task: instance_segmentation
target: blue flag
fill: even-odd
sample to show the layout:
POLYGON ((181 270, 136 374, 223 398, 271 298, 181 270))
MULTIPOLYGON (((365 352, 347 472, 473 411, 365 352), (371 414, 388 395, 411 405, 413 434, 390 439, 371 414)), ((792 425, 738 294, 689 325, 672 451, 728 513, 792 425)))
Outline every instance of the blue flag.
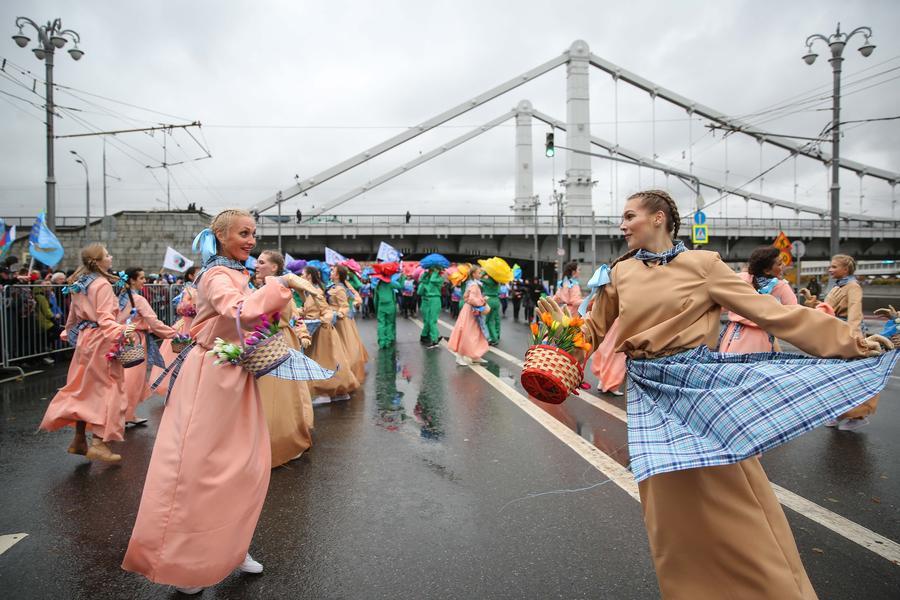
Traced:
POLYGON ((335 251, 330 248, 325 247, 325 260, 326 264, 330 265, 334 265, 338 264, 347 260, 347 258, 335 251))
POLYGON ((382 241, 380 244, 376 258, 384 262, 399 262, 402 256, 400 252, 388 244, 382 241))
POLYGON ((64 253, 62 245, 53 233, 47 226, 45 220, 45 213, 41 212, 37 217, 30 233, 29 240, 29 247, 31 255, 37 260, 50 267, 54 267, 62 260, 64 253))

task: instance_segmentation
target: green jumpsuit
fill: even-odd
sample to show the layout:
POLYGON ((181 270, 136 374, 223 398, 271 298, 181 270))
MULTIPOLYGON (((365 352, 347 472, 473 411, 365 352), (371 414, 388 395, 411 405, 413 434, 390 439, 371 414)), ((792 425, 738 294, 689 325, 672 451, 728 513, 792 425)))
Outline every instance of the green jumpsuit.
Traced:
POLYGON ((373 296, 377 320, 377 335, 379 348, 388 348, 396 342, 396 321, 397 305, 395 295, 395 290, 401 290, 403 278, 401 277, 400 281, 387 283, 376 279, 373 292, 373 296))
POLYGON ((485 324, 487 328, 489 336, 488 344, 495 345, 500 342, 501 324, 501 303, 498 296, 499 292, 499 283, 489 276, 485 275, 482 280, 482 292, 485 297, 490 308, 490 312, 485 318, 485 324))
POLYGON ((421 337, 422 342, 435 343, 439 342, 441 337, 439 332, 438 321, 441 310, 441 291, 444 281, 441 276, 438 268, 431 268, 421 277, 418 289, 418 293, 421 298, 421 313, 423 321, 423 326, 421 337))

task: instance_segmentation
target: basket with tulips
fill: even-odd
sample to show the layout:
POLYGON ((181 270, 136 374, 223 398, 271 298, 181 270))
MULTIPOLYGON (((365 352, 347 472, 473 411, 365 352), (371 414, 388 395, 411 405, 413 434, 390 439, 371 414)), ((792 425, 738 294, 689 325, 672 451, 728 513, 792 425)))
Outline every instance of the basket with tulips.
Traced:
POLYGON ((584 338, 582 331, 583 319, 578 316, 560 315, 556 318, 548 312, 540 312, 540 318, 531 324, 532 344, 526 353, 521 378, 522 385, 534 398, 547 403, 560 404, 571 394, 577 394, 583 380, 583 367, 572 354, 577 349, 589 354, 591 346, 584 338))
MULTIPOLYGON (((257 378, 270 372, 280 365, 290 357, 290 349, 279 328, 280 314, 276 312, 270 316, 263 314, 252 333, 243 338, 243 342, 239 344, 229 342, 220 338, 216 338, 213 348, 206 354, 217 357, 215 365, 228 364, 240 366, 251 373, 257 378)), ((237 311, 236 322, 239 340, 243 336, 240 324, 240 306, 237 311)))

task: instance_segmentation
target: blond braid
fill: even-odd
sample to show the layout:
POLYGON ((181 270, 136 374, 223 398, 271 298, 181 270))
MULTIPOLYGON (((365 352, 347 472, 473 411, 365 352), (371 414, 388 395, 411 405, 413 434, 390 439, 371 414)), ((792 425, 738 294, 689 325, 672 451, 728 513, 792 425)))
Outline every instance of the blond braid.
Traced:
POLYGON ((248 211, 240 209, 226 209, 215 216, 211 221, 210 228, 217 237, 220 234, 225 236, 234 220, 239 217, 245 217, 252 218, 252 215, 248 211))

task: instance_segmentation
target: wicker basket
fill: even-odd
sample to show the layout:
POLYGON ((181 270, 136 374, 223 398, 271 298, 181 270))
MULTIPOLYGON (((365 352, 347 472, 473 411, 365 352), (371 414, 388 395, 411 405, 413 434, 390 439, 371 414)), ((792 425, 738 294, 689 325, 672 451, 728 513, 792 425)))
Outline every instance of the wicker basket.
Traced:
MULTIPOLYGON (((280 331, 276 334, 262 340, 254 346, 244 346, 244 351, 240 360, 240 366, 258 378, 270 372, 290 358, 290 347, 280 331)), ((236 325, 239 339, 243 339, 243 334, 240 323, 240 315, 241 307, 239 304, 236 315, 236 325)))
POLYGON ((126 343, 116 354, 116 359, 121 363, 124 368, 130 368, 142 364, 146 358, 146 352, 143 345, 130 343, 126 343))
POLYGON ((179 354, 193 342, 189 341, 180 342, 172 341, 171 346, 172 350, 176 355, 179 354))
POLYGON ((583 380, 583 368, 572 355, 554 346, 546 345, 533 345, 526 353, 523 368, 520 379, 523 387, 531 396, 543 402, 554 404, 560 404, 571 394, 576 394, 583 380))

